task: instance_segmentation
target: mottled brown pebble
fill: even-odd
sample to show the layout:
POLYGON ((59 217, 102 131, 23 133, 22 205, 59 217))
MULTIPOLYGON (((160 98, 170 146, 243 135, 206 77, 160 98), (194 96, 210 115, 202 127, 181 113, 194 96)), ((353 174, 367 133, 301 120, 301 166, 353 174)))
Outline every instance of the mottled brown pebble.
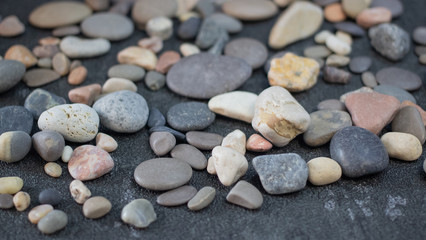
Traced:
POLYGON ((87 68, 83 66, 80 66, 76 68, 72 69, 68 77, 68 83, 72 85, 78 85, 84 82, 87 76, 88 70, 87 72, 87 68))
POLYGON ((44 169, 45 173, 52 177, 53 177, 57 178, 61 176, 62 172, 62 169, 60 165, 54 162, 50 162, 46 164, 45 163, 44 169))
POLYGON ((31 202, 31 198, 29 194, 25 192, 21 191, 17 193, 16 193, 13 198, 13 203, 16 209, 21 212, 26 210, 29 206, 31 202))

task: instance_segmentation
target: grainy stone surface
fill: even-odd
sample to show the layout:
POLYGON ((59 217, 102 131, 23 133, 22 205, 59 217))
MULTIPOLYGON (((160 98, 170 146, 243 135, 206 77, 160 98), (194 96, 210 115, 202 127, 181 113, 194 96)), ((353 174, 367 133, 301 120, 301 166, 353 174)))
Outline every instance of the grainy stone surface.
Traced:
POLYGON ((145 228, 149 226, 153 222, 157 219, 157 216, 152 205, 148 200, 144 199, 136 199, 128 204, 122 209, 121 216, 122 221, 135 227, 140 228, 145 228))
POLYGON ((213 123, 215 119, 215 114, 209 109, 207 104, 199 102, 187 102, 183 103, 180 103, 173 106, 168 110, 167 115, 167 123, 173 128, 179 131, 185 132, 205 129, 213 123))
POLYGON ((83 145, 78 147, 74 150, 72 155, 68 163, 68 170, 72 177, 75 179, 83 181, 92 180, 100 177, 108 173, 112 170, 114 166, 114 162, 110 155, 104 150, 100 148, 90 145, 83 145))
POLYGON ((31 113, 25 108, 21 106, 8 106, 6 107, 0 108, 0 134, 10 131, 23 131, 30 135, 33 124, 33 118, 31 113))
POLYGON ((371 44, 378 53, 392 61, 398 61, 402 59, 406 56, 409 51, 410 47, 410 38, 408 34, 405 30, 394 24, 384 23, 377 26, 370 28, 368 34, 371 40, 371 44))
POLYGON ((212 203, 216 195, 216 190, 212 187, 206 186, 208 187, 204 187, 198 191, 196 195, 189 201, 187 205, 190 210, 197 211, 201 210, 205 208, 212 203))

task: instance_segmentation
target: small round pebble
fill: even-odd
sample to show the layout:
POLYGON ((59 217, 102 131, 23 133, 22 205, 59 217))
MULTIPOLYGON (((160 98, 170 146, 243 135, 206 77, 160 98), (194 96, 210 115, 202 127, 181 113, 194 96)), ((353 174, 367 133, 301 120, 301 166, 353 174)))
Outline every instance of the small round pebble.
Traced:
POLYGON ((13 200, 13 196, 10 194, 0 194, 0 209, 9 209, 13 207, 14 205, 13 200))
POLYGON ((52 177, 53 177, 57 178, 61 176, 62 172, 62 169, 60 165, 56 163, 52 162, 45 164, 44 169, 45 173, 52 177))
POLYGON ((149 132, 150 134, 154 132, 168 132, 172 134, 176 139, 177 141, 184 142, 186 141, 186 135, 180 132, 165 126, 156 126, 151 128, 150 127, 149 132))
POLYGON ((40 204, 49 204, 53 206, 55 206, 59 204, 62 200, 62 198, 61 193, 57 190, 53 188, 48 188, 50 189, 46 189, 41 192, 40 193, 38 199, 40 204))
POLYGON ((233 40, 226 44, 224 51, 224 55, 229 56, 240 58, 247 62, 253 69, 257 69, 263 65, 267 59, 268 53, 266 46, 261 42, 255 39, 249 38, 239 38, 234 40, 233 40))
POLYGON ((181 58, 179 53, 175 51, 166 51, 161 54, 158 60, 155 70, 163 74, 166 74, 172 66, 178 62, 181 58))
POLYGON ((25 192, 20 191, 13 196, 13 203, 16 209, 21 212, 26 210, 29 206, 31 202, 31 199, 29 194, 25 192))
POLYGON ((47 234, 51 234, 56 232, 64 228, 65 228, 68 223, 68 217, 66 213, 60 210, 52 210, 44 217, 38 222, 37 226, 39 230, 43 233, 47 234))
POLYGON ((155 132, 150 135, 149 140, 150 146, 151 148, 157 156, 163 156, 170 152, 174 147, 176 144, 176 139, 171 133, 167 132, 155 132))
POLYGON ((88 72, 86 67, 82 66, 75 67, 77 68, 72 69, 68 77, 68 83, 72 85, 78 85, 84 82, 86 79, 88 72))
POLYGON ((413 35, 412 33, 413 40, 417 43, 421 45, 426 45, 426 26, 419 26, 413 30, 413 35))
POLYGON ((372 61, 370 57, 364 56, 358 56, 360 57, 356 57, 352 58, 349 64, 349 68, 352 72, 357 73, 362 73, 368 70, 372 64, 372 61))
POLYGON ((215 147, 221 145, 223 138, 223 136, 213 133, 204 132, 196 131, 191 131, 186 133, 186 139, 189 144, 201 150, 211 150, 215 147))
POLYGON ((212 187, 206 186, 199 190, 196 194, 187 204, 188 208, 193 211, 197 211, 201 210, 205 208, 212 203, 216 195, 216 189, 212 187))
POLYGON ((373 88, 377 86, 377 82, 375 76, 372 72, 366 71, 368 72, 363 72, 361 76, 362 82, 366 87, 368 87, 373 88))
POLYGON ((91 198, 90 198, 85 201, 83 207, 83 213, 86 218, 95 219, 101 218, 102 217, 109 213, 112 207, 112 205, 110 201, 104 197, 100 196, 96 196, 91 198))
POLYGON ((56 54, 55 55, 52 60, 52 66, 55 71, 62 76, 64 76, 68 74, 70 69, 70 65, 71 63, 68 57, 64 54, 60 52, 56 54))
POLYGON ((178 159, 179 159, 186 162, 193 168, 197 170, 202 170, 206 168, 207 166, 207 160, 203 153, 195 147, 188 144, 179 144, 172 149, 171 153, 170 153, 173 158, 178 159))
POLYGON ((52 162, 58 160, 62 155, 65 145, 65 141, 63 136, 57 132, 48 130, 38 132, 32 136, 33 147, 36 151, 45 161, 52 162))
POLYGON ((406 133, 394 132, 388 132, 381 137, 381 140, 385 147, 389 156, 389 157, 398 159, 406 161, 414 161, 418 159, 421 155, 423 151, 423 148, 421 143, 417 137, 411 134, 406 133))
POLYGON ((61 156, 61 160, 66 163, 69 161, 72 155, 73 151, 72 147, 68 146, 65 146, 61 156))
POLYGON ((153 222, 157 219, 157 216, 152 205, 148 200, 144 199, 136 199, 129 203, 122 209, 121 216, 122 221, 135 227, 140 228, 145 228, 149 226, 153 222))
POLYGON ((68 163, 68 170, 71 176, 75 179, 83 181, 95 179, 100 177, 108 173, 112 170, 114 166, 114 162, 110 155, 104 150, 95 146, 91 145, 83 145, 76 148, 73 152, 71 158, 68 163))
POLYGON ((178 206, 185 204, 194 197, 197 192, 196 188, 192 186, 183 186, 169 191, 162 194, 157 197, 157 203, 160 205, 169 207, 178 206))
POLYGON ((145 70, 142 68, 134 65, 124 64, 118 64, 120 65, 115 65, 111 67, 108 71, 108 77, 111 78, 122 78, 130 80, 134 82, 136 82, 140 81, 144 78, 145 74, 145 70))
POLYGON ((246 143, 246 148, 248 151, 259 152, 266 152, 272 149, 273 145, 268 141, 258 134, 252 134, 248 139, 246 143))
POLYGON ((167 115, 167 121, 170 126, 176 130, 185 132, 189 131, 200 130, 205 129, 213 123, 215 119, 215 114, 209 109, 207 104, 199 102, 187 102, 183 103, 180 103, 173 106, 168 110, 167 115))
POLYGON ((309 160, 307 164, 309 171, 309 175, 308 179, 313 185, 317 186, 321 186, 325 185, 330 184, 339 180, 342 174, 342 171, 340 166, 337 162, 330 158, 324 157, 319 157, 309 160))
POLYGON ((104 133, 98 133, 96 137, 96 146, 108 152, 112 152, 116 150, 118 146, 118 144, 113 137, 110 136, 104 133))
POLYGON ((69 189, 73 198, 77 203, 82 204, 88 199, 91 197, 91 192, 82 181, 78 180, 73 180, 70 184, 69 189))
POLYGON ((20 131, 12 131, 10 132, 6 132, 0 135, 0 161, 6 162, 8 163, 17 162, 23 159, 27 155, 31 148, 31 137, 27 133, 20 131))
POLYGON ((304 56, 310 58, 324 58, 328 57, 331 53, 331 51, 326 47, 322 45, 314 45, 316 46, 311 46, 304 49, 304 56))
POLYGON ((156 91, 164 87, 166 83, 166 76, 156 71, 149 71, 146 76, 145 79, 145 83, 147 87, 153 91, 156 91))
POLYGON ((48 204, 42 204, 44 205, 39 205, 33 208, 28 214, 28 218, 31 223, 36 224, 44 217, 50 212, 53 211, 53 206, 52 206, 48 204))
POLYGON ((14 194, 20 191, 22 188, 24 184, 23 180, 19 177, 0 177, 0 194, 14 194))

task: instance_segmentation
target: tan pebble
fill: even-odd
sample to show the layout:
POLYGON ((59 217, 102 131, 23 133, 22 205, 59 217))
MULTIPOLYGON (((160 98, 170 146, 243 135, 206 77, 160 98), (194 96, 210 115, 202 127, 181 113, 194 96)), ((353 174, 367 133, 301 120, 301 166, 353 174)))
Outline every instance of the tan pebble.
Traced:
POLYGON ((44 169, 45 173, 52 177, 53 177, 57 178, 61 176, 62 172, 62 169, 60 165, 54 162, 50 162, 46 164, 45 163, 44 169))
POLYGON ((275 4, 279 6, 280 7, 285 7, 294 1, 296 0, 273 0, 275 4))
POLYGON ((126 64, 132 64, 137 65, 144 68, 148 70, 154 70, 157 63, 157 58, 155 54, 151 50, 144 48, 133 46, 131 46, 119 52, 117 58, 119 63, 126 64))
POLYGON ((112 205, 110 201, 104 197, 100 196, 96 196, 91 198, 84 202, 83 209, 83 213, 86 218, 95 219, 101 218, 102 217, 109 213, 112 207, 112 205))
POLYGON ((268 79, 271 86, 279 86, 283 87, 292 92, 298 92, 306 90, 311 88, 316 84, 319 71, 319 64, 315 60, 308 58, 300 57, 296 55, 291 53, 287 53, 281 58, 276 58, 271 61, 271 65, 270 69, 268 73, 268 79))
POLYGON ((0 36, 5 37, 14 37, 19 35, 25 32, 25 25, 21 22, 17 16, 13 15, 12 15, 3 19, 0 24, 0 36))
POLYGON ((68 77, 68 83, 72 85, 78 85, 84 82, 87 76, 88 70, 87 72, 87 68, 83 66, 78 66, 80 67, 77 67, 72 70, 71 71, 68 77))
POLYGON ((349 64, 350 60, 350 58, 348 57, 335 54, 333 54, 328 57, 327 56, 326 63, 324 63, 328 66, 337 67, 343 67, 349 64))
POLYGON ((316 43, 321 44, 325 44, 326 40, 328 37, 329 36, 333 35, 330 31, 326 30, 323 30, 321 31, 315 35, 314 39, 316 43))
POLYGON ((75 201, 80 204, 84 204, 85 201, 91 197, 91 192, 82 181, 78 180, 74 180, 70 183, 70 187, 69 188, 72 196, 75 201))
POLYGON ((9 48, 5 54, 4 59, 9 60, 16 60, 21 62, 28 68, 37 64, 37 59, 31 52, 28 48, 22 45, 14 45, 9 48))
POLYGON ((66 163, 69 161, 72 155, 73 151, 72 147, 71 147, 67 145, 66 147, 65 145, 61 158, 61 160, 66 163))
POLYGON ((45 216, 50 212, 54 209, 53 208, 51 205, 47 204, 43 204, 35 207, 32 209, 31 210, 28 215, 28 218, 31 223, 36 224, 45 216))
POLYGON ((137 87, 135 83, 134 82, 127 79, 119 78, 109 78, 104 84, 102 88, 102 94, 106 94, 118 91, 124 90, 128 90, 133 92, 137 92, 137 87))
POLYGON ((387 23, 391 21, 392 19, 392 15, 391 11, 386 8, 382 7, 376 7, 374 8, 366 9, 357 15, 356 19, 356 23, 360 26, 364 28, 369 28, 376 25, 383 23, 387 23))
POLYGON ((108 135, 103 133, 98 133, 96 137, 96 146, 103 149, 108 152, 111 152, 116 150, 118 146, 118 144, 115 140, 115 139, 108 135))
POLYGON ((52 62, 51 58, 42 58, 38 60, 37 65, 38 67, 43 68, 51 69, 52 67, 52 62))
POLYGON ((21 192, 16 193, 13 198, 13 202, 15 207, 18 211, 25 211, 29 206, 31 202, 31 199, 29 194, 25 192, 19 191, 21 192))
POLYGON ((70 71, 71 71, 81 66, 82 66, 82 62, 79 60, 73 60, 71 63, 70 67, 70 71))
POLYGON ((41 45, 43 46, 38 46, 34 47, 33 52, 34 55, 39 58, 47 58, 45 57, 51 58, 56 55, 59 51, 59 47, 56 45, 41 45))
POLYGON ((237 129, 227 135, 223 138, 221 146, 231 148, 237 151, 243 155, 246 153, 246 136, 241 130, 237 129))
MULTIPOLYGON (((175 16, 177 16, 179 17, 187 13, 191 13, 189 12, 195 7, 199 0, 177 0, 177 8, 175 16)), ((194 13, 193 11, 192 13, 194 13)))
POLYGON ((196 18, 200 18, 200 15, 198 13, 194 12, 188 12, 183 14, 182 14, 178 16, 180 22, 184 22, 188 20, 190 18, 194 17, 196 18))
POLYGON ((216 171, 214 164, 214 157, 210 157, 208 160, 207 167, 207 172, 212 175, 216 175, 217 174, 216 171))
POLYGON ((422 54, 419 58, 419 63, 424 64, 422 65, 426 65, 426 54, 422 54))
POLYGON ((326 20, 330 22, 340 22, 345 20, 346 18, 346 16, 343 10, 341 3, 334 3, 327 5, 324 9, 324 15, 326 20))
POLYGON ((146 25, 146 31, 150 37, 154 37, 155 36, 161 38, 162 40, 166 40, 170 38, 172 36, 173 32, 173 24, 172 20, 166 17, 160 16, 161 17, 156 17, 149 20, 146 25))
POLYGON ((252 134, 247 141, 246 145, 246 149, 253 152, 265 152, 270 150, 273 146, 271 143, 258 134, 252 134))
POLYGON ((145 38, 141 39, 138 43, 138 46, 148 49, 154 52, 155 53, 157 53, 162 50, 163 46, 163 42, 161 38, 155 36, 150 38, 145 38))
POLYGON ((324 157, 320 157, 309 160, 307 164, 309 172, 308 180, 314 185, 319 186, 326 185, 335 182, 341 178, 342 172, 340 165, 337 162, 330 158, 324 157))
POLYGON ((52 61, 52 65, 54 70, 62 76, 64 76, 69 73, 70 69, 70 64, 71 64, 69 59, 65 54, 61 53, 57 53, 53 58, 52 61))
POLYGON ((398 132, 388 132, 381 137, 381 140, 385 147, 389 155, 389 157, 398 159, 406 161, 414 161, 418 159, 421 155, 423 150, 422 145, 417 137, 411 134, 398 132))
POLYGON ((17 177, 1 177, 0 180, 0 194, 14 194, 18 192, 22 189, 23 185, 23 181, 21 178, 17 177))
POLYGON ((101 93, 102 88, 100 84, 92 84, 90 85, 89 85, 73 89, 69 91, 68 96, 71 102, 74 103, 78 103, 87 104, 85 105, 91 106, 96 99, 101 93))
POLYGON ((181 44, 179 49, 183 56, 185 56, 185 57, 199 53, 200 53, 200 50, 196 45, 188 43, 184 43, 182 44, 181 44))
POLYGON ((351 17, 351 18, 355 19, 357 15, 365 9, 367 9, 371 3, 371 0, 342 0, 342 5, 343 9, 347 16, 351 17))
POLYGON ((110 2, 110 0, 85 0, 85 2, 92 10, 97 11, 104 11, 108 9, 110 2))
POLYGON ((59 38, 53 37, 47 37, 39 39, 39 44, 43 46, 46 45, 59 45, 61 40, 59 38))
POLYGON ((170 68, 181 59, 181 58, 178 52, 174 51, 165 51, 159 58, 155 70, 163 74, 167 73, 170 68))
POLYGON ((333 35, 332 35, 328 37, 326 41, 326 46, 331 50, 337 54, 342 55, 347 55, 351 53, 351 46, 347 43, 345 42, 333 35))
POLYGON ((336 37, 346 43, 350 45, 352 45, 353 40, 352 39, 351 35, 342 31, 337 31, 336 33, 336 37))

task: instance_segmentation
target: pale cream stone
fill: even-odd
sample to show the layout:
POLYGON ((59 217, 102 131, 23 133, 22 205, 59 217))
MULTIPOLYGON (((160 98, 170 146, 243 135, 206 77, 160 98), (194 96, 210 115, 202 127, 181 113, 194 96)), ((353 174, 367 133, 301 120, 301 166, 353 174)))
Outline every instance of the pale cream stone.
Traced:
POLYGON ((328 37, 326 41, 326 46, 331 50, 337 54, 342 55, 347 55, 351 53, 351 46, 347 43, 345 42, 333 35, 332 35, 328 37))
POLYGON ((321 44, 325 44, 326 40, 329 36, 333 35, 330 31, 326 30, 323 30, 321 31, 315 35, 314 40, 316 43, 321 44))
POLYGON ((212 175, 216 175, 217 174, 216 171, 214 164, 214 157, 210 157, 208 160, 207 167, 207 172, 212 175))
POLYGON ((70 184, 70 191, 73 198, 77 203, 82 204, 89 198, 91 197, 91 192, 82 181, 78 180, 73 180, 70 184))
POLYGON ((14 194, 18 192, 22 189, 23 185, 23 180, 19 177, 1 177, 0 180, 0 194, 14 194))
POLYGON ((72 156, 73 150, 70 146, 65 146, 61 157, 62 161, 66 163, 70 160, 71 156, 72 156))
POLYGON ((336 37, 348 44, 351 45, 352 45, 353 40, 351 35, 345 32, 341 31, 337 31, 336 33, 336 37))
POLYGON ((418 159, 421 155, 423 150, 422 145, 417 137, 411 134, 398 132, 388 132, 381 137, 381 140, 385 147, 389 155, 389 157, 398 159, 406 161, 414 161, 418 159))
POLYGON ((313 185, 320 186, 329 184, 335 182, 341 178, 342 172, 340 165, 337 162, 330 158, 324 157, 319 157, 310 160, 307 164, 309 171, 309 175, 308 179, 313 185))
POLYGON ((237 151, 233 149, 221 146, 217 146, 212 150, 212 154, 214 166, 218 177, 221 183, 226 186, 229 186, 236 182, 237 180, 245 174, 248 168, 248 163, 245 157, 237 151))
POLYGON ((111 152, 116 150, 118 146, 118 144, 114 138, 104 133, 98 133, 96 137, 96 146, 108 152, 111 152))
POLYGON ((119 52, 117 58, 119 63, 124 64, 132 64, 137 65, 144 68, 148 70, 154 70, 157 63, 157 58, 156 56, 151 50, 135 46, 131 46, 126 48, 119 52))
POLYGON ((29 206, 31 202, 31 199, 29 194, 25 192, 21 191, 17 193, 16 193, 13 198, 13 202, 15 207, 18 211, 22 211, 26 210, 29 206))
POLYGON ((185 43, 181 44, 179 49, 182 55, 185 57, 199 53, 200 53, 200 50, 196 45, 188 43, 185 43))
POLYGON ((166 40, 170 38, 172 36, 173 32, 173 24, 172 20, 166 17, 159 16, 161 17, 156 17, 151 19, 148 21, 145 29, 149 36, 152 37, 156 36, 157 37, 161 38, 162 40, 166 40))
POLYGON ((327 57, 326 61, 326 65, 328 66, 337 67, 343 67, 349 64, 350 60, 350 58, 348 57, 335 54, 333 54, 328 57, 327 57))
POLYGON ((251 123, 254 115, 254 108, 257 97, 257 95, 253 93, 249 92, 239 91, 230 92, 218 95, 210 99, 208 103, 209 109, 214 112, 221 115, 246 122, 251 123))
POLYGON ((196 5, 198 2, 198 0, 176 0, 177 2, 177 10, 175 16, 179 17, 186 13, 187 13, 193 9, 196 5))
POLYGON ((118 91, 124 90, 128 90, 133 92, 137 92, 137 87, 135 83, 134 82, 127 79, 121 78, 109 78, 104 84, 102 88, 102 94, 106 94, 118 91))
POLYGON ((223 138, 221 146, 231 148, 237 151, 243 155, 246 153, 246 136, 241 130, 237 129, 227 135, 223 138))
POLYGON ((46 164, 45 163, 44 169, 45 173, 52 177, 53 177, 57 178, 61 176, 62 172, 62 169, 60 165, 54 162, 50 162, 46 164))
POLYGON ((51 211, 53 210, 53 207, 51 205, 47 204, 43 204, 35 207, 32 209, 31 210, 28 215, 28 218, 31 223, 36 224, 45 216, 51 211))
POLYGON ((351 17, 351 18, 355 19, 358 14, 364 10, 368 8, 371 3, 371 0, 342 0, 342 7, 347 16, 351 17))

